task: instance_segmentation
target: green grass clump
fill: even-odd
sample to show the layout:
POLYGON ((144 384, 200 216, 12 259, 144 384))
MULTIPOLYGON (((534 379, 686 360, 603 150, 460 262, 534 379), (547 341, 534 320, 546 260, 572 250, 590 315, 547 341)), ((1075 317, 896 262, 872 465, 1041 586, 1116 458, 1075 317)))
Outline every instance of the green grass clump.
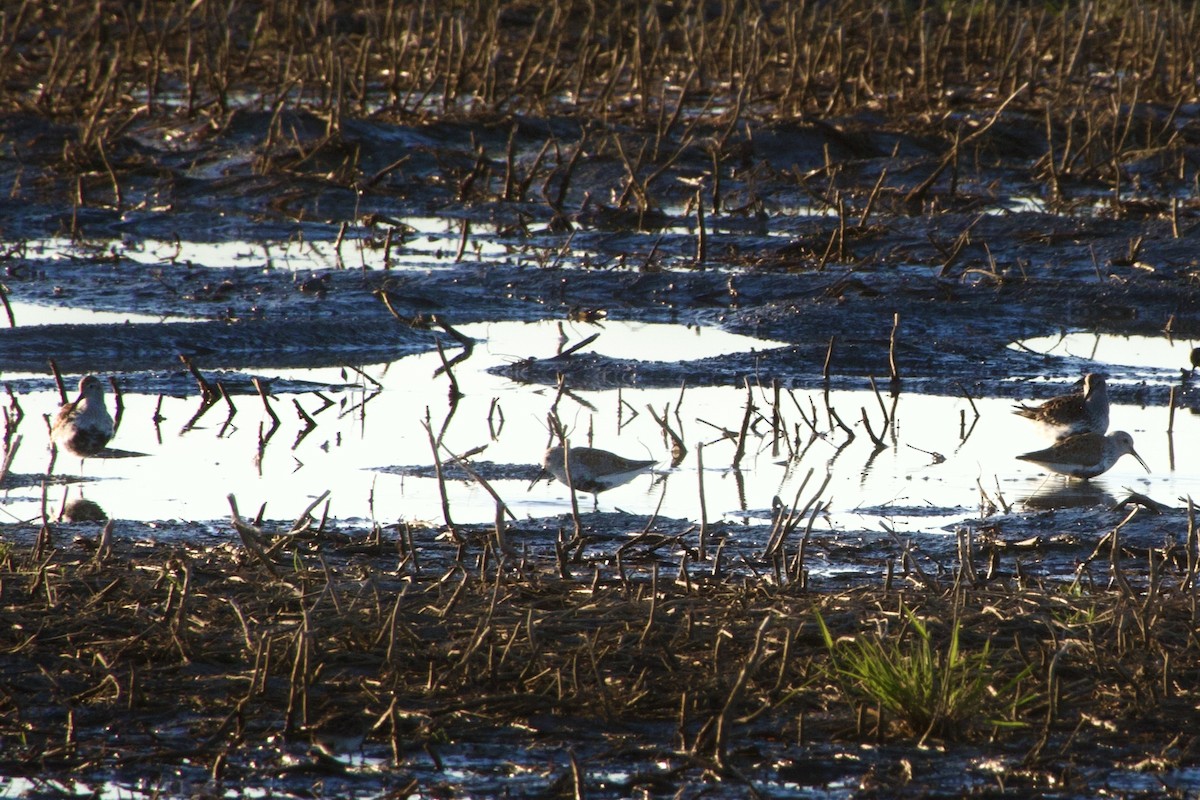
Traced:
POLYGON ((902 723, 910 732, 923 740, 929 737, 962 738, 984 722, 988 728, 1020 726, 1016 713, 1034 697, 1020 692, 1020 682, 1030 674, 1031 666, 1006 679, 1003 670, 993 663, 989 640, 978 652, 964 652, 960 646, 961 622, 955 617, 948 642, 943 650, 935 644, 926 625, 909 609, 904 609, 910 635, 899 634, 893 637, 869 634, 835 640, 820 613, 815 611, 820 630, 831 657, 833 679, 843 690, 857 700, 875 703, 884 714, 902 723), (984 710, 1009 709, 1007 720, 984 716, 984 710))

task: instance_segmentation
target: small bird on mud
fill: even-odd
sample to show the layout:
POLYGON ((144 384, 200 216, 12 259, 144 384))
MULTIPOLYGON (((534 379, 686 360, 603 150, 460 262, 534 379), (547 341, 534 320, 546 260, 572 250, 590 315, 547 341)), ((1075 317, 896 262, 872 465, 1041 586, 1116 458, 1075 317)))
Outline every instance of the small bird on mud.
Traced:
POLYGON ((578 491, 591 493, 595 496, 604 491, 626 483, 656 464, 654 460, 632 460, 598 448, 582 447, 570 447, 564 460, 563 446, 550 447, 546 452, 543 461, 543 474, 547 474, 578 491), (569 467, 570 482, 567 475, 569 467))
POLYGON ((1108 471, 1122 455, 1133 455, 1149 474, 1149 468, 1134 448, 1132 437, 1124 431, 1116 431, 1107 435, 1096 433, 1083 433, 1061 439, 1049 448, 1020 455, 1016 458, 1035 463, 1055 472, 1072 477, 1086 480, 1108 471))
POLYGON ((80 379, 78 398, 61 406, 52 425, 51 434, 52 441, 59 447, 81 458, 93 457, 103 450, 115 433, 113 420, 105 406, 104 391, 101 381, 95 375, 87 375, 80 379))
POLYGON ((1103 435, 1107 430, 1109 423, 1109 402, 1104 375, 1089 372, 1083 379, 1083 388, 1081 392, 1054 397, 1038 405, 1017 404, 1014 413, 1035 421, 1054 434, 1057 441, 1079 434, 1090 433, 1103 435))

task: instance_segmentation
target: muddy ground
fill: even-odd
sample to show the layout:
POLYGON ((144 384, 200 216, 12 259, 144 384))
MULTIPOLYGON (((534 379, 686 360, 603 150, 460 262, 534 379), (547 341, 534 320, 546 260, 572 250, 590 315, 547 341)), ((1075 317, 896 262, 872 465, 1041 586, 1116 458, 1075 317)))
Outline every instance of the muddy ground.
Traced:
MULTIPOLYGON (((33 780, 31 795, 51 795, 72 780, 176 797, 205 791, 416 796, 884 796, 1196 792, 1195 533, 1182 503, 1160 515, 1135 514, 1110 552, 1095 545, 1127 512, 1099 507, 994 517, 1002 536, 930 553, 872 540, 870 569, 807 585, 798 532, 781 559, 734 540, 712 561, 697 551, 695 522, 585 513, 579 535, 568 517, 497 540, 489 529, 286 532, 261 544, 223 520, 196 520, 165 545, 154 530, 123 526, 111 552, 94 522, 5 531, 0 576, 0 774, 33 780), (1022 726, 915 732, 870 700, 837 690, 812 611, 822 609, 838 636, 903 630, 903 606, 920 608, 944 645, 952 616, 969 621, 973 650, 994 638, 998 684, 1032 664, 1027 703, 980 712, 1022 726), (365 741, 330 758, 312 747, 347 717, 365 741), (1075 575, 1039 572, 1048 551, 1080 565, 1075 575)), ((686 115, 574 114, 555 105, 471 113, 330 113, 295 104, 156 105, 110 120, 98 145, 88 125, 29 99, 6 103, 0 118, 0 228, 4 296, 21 301, 186 318, 158 325, 12 326, 0 330, 0 372, 109 372, 130 392, 198 393, 181 355, 202 370, 224 370, 230 391, 252 392, 254 369, 377 362, 443 345, 456 350, 455 323, 592 316, 713 326, 788 343, 788 347, 681 364, 663 352, 632 363, 587 354, 511 364, 512 380, 580 388, 778 383, 787 388, 862 388, 871 376, 894 390, 978 397, 1027 397, 1022 380, 1046 377, 1065 388, 1091 364, 1010 347, 1015 340, 1073 330, 1200 339, 1200 105, 1193 95, 1126 97, 1099 67, 1078 96, 1047 80, 992 93, 961 85, 926 107, 838 104, 789 115, 695 95, 686 115), (254 255, 250 267, 194 260, 187 244, 235 242, 254 255), (451 221, 435 235, 413 229, 428 218, 451 221), (308 248, 316 253, 299 273, 288 264, 308 248)), ((1182 408, 1200 409, 1188 363, 1173 371, 1112 367, 1112 400, 1166 408, 1171 384, 1182 408)), ((816 550, 863 547, 825 533, 805 542, 816 550)))

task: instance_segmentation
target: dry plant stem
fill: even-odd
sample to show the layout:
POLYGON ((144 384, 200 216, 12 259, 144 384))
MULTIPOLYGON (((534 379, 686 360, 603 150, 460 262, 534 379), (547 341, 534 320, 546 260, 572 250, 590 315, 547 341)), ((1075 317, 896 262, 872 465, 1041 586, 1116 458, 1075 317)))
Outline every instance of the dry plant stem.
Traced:
POLYGON ((2 485, 9 473, 13 461, 19 448, 23 438, 21 434, 17 434, 12 440, 4 456, 3 462, 0 466, 0 485, 2 485))
POLYGON ((955 384, 963 395, 967 400, 972 409, 975 419, 978 419, 980 416, 979 412, 975 404, 973 399, 961 382, 955 382, 955 384))
POLYGON ((265 409, 272 422, 272 430, 280 424, 280 420, 272 408, 265 388, 263 384, 257 376, 252 378, 252 382, 258 394, 262 400, 265 409))
POLYGON ((699 559, 707 560, 706 550, 708 534, 707 509, 704 482, 703 442, 696 444, 698 485, 701 523, 699 533, 699 559))
POLYGON ((1111 574, 1123 593, 1128 599, 1133 600, 1136 596, 1128 582, 1121 564, 1121 550, 1119 544, 1120 530, 1133 519, 1140 509, 1135 506, 1129 513, 1110 533, 1110 566, 1111 574))
POLYGON ((745 411, 737 440, 737 444, 734 455, 732 465, 733 470, 737 470, 744 455, 747 432, 751 418, 755 410, 752 391, 748 379, 745 384, 747 395, 745 411))
POLYGON ((869 196, 858 224, 858 229, 865 229, 884 181, 887 175, 887 168, 885 167, 881 171, 879 176, 869 196))
POLYGON ((555 358, 564 358, 568 357, 579 350, 589 345, 597 339, 601 335, 598 333, 594 333, 572 346, 556 355, 555 358))
POLYGON ((790 508, 786 507, 776 498, 776 513, 764 553, 767 558, 773 558, 780 550, 783 539, 789 531, 788 525, 795 526, 793 519, 799 504, 801 494, 814 473, 814 468, 810 467, 796 491, 793 502, 790 508))
POLYGON ((0 285, 0 301, 4 308, 6 316, 9 322, 10 328, 15 328, 16 326, 14 313, 9 301, 7 289, 2 285, 0 285))
POLYGON ((816 517, 828 508, 828 504, 821 502, 816 502, 808 516, 804 534, 798 547, 792 570, 793 581, 802 589, 808 589, 807 572, 805 569, 806 555, 816 517))
POLYGON ((873 376, 869 376, 868 379, 872 390, 876 398, 884 418, 883 428, 880 430, 886 430, 892 426, 892 416, 889 412, 884 402, 880 391, 873 376))
POLYGON ((298 416, 305 424, 304 433, 310 432, 317 427, 317 423, 303 408, 297 399, 293 398, 293 404, 298 416))
POLYGON ((110 518, 106 522, 101 532, 95 554, 95 564, 99 566, 109 558, 112 552, 112 535, 115 522, 110 518))
POLYGON ((847 443, 855 439, 856 435, 850 427, 845 424, 837 413, 828 402, 828 397, 826 394, 826 409, 830 419, 840 427, 847 436, 847 443))
POLYGON ((896 348, 896 337, 900 319, 899 313, 895 312, 889 342, 889 368, 893 390, 899 385, 900 377, 897 366, 895 350, 896 348))
POLYGON ((501 552, 508 554, 513 554, 506 540, 504 524, 504 516, 506 515, 516 523, 517 519, 490 483, 475 471, 468 460, 451 452, 444 444, 440 444, 455 462, 493 498, 496 508, 495 532, 497 545, 501 552))
POLYGON ((244 522, 240 516, 235 496, 231 492, 227 497, 231 510, 232 523, 244 545, 266 570, 275 578, 279 577, 277 569, 264 552, 261 543, 264 535, 261 530, 244 522))
POLYGON ((225 401, 229 411, 227 419, 231 419, 236 415, 237 411, 236 407, 230 394, 225 386, 223 381, 217 381, 217 387, 220 395, 225 401))
POLYGON ((56 362, 52 359, 48 361, 60 398, 60 405, 68 403, 68 397, 62 377, 56 362))
POLYGON ((828 486, 832 478, 832 472, 828 470, 822 483, 802 507, 798 506, 801 493, 811 477, 813 472, 812 468, 798 489, 791 509, 778 531, 776 539, 768 544, 768 553, 773 556, 777 553, 782 553, 787 538, 795 529, 803 518, 809 513, 810 509, 820 508, 819 499, 828 486))
POLYGON ((762 647, 764 635, 771 622, 771 615, 765 615, 757 631, 752 649, 743 662, 716 723, 714 756, 717 764, 723 768, 727 768, 727 750, 729 735, 729 730, 733 723, 733 716, 750 677, 757 668, 762 647))
POLYGON ((781 439, 787 440, 782 434, 783 425, 780 407, 781 389, 780 384, 777 378, 772 378, 772 415, 771 419, 772 441, 772 457, 777 458, 780 452, 779 443, 781 439))
POLYGON ((470 228, 470 221, 465 219, 461 222, 461 233, 454 259, 456 263, 461 262, 469 240, 470 228))
POLYGON ((1001 115, 1010 103, 1030 85, 1028 81, 1015 89, 996 109, 989 120, 983 125, 978 127, 965 137, 955 142, 953 147, 949 150, 929 177, 918 186, 909 192, 905 198, 906 203, 911 204, 922 202, 933 185, 945 170, 958 159, 960 150, 968 144, 982 136, 999 120, 1001 115))
POLYGON ((211 405, 219 396, 210 383, 204 377, 195 366, 191 359, 185 355, 180 354, 179 358, 195 379, 200 389, 203 401, 205 405, 211 405))
MULTIPOLYGON (((886 442, 879 436, 875 434, 870 424, 865 407, 861 407, 861 419, 867 432, 869 437, 875 446, 875 450, 878 451, 886 448, 886 442)), ((886 419, 885 426, 886 428, 886 419)))
POLYGON ((672 446, 672 465, 677 466, 683 459, 686 455, 688 451, 680 435, 675 432, 666 418, 666 413, 660 418, 651 405, 647 404, 647 409, 654 420, 662 429, 671 442, 672 446))
POLYGON ((330 490, 325 490, 307 506, 301 514, 296 518, 292 524, 290 533, 295 533, 308 528, 312 521, 311 516, 312 511, 323 501, 330 495, 330 490))
POLYGON ((427 407, 425 419, 421 422, 426 431, 434 460, 435 474, 437 479, 443 515, 446 525, 456 543, 462 544, 462 539, 450 513, 450 508, 443 470, 442 463, 439 456, 439 447, 432 430, 429 410, 427 407))
POLYGON ((435 345, 441 361, 442 365, 440 369, 435 371, 435 375, 441 371, 445 372, 449 381, 449 400, 452 405, 464 396, 459 387, 450 365, 446 358, 443 347, 440 340, 435 340, 435 345))
MULTIPOLYGON (((577 496, 572 484, 569 453, 570 445, 561 421, 553 410, 548 415, 548 423, 552 437, 557 440, 562 449, 564 473, 571 503, 572 518, 574 526, 574 541, 582 541, 583 529, 581 518, 579 513, 577 496)), ((560 388, 564 385, 560 378, 560 388)))

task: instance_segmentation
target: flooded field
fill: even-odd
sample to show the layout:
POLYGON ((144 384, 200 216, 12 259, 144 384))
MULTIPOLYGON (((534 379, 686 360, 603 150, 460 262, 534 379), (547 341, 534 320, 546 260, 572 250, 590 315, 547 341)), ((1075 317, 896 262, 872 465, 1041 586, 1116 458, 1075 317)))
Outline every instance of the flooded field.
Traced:
POLYGON ((19 4, 0 15, 0 323, 6 458, 0 490, 0 796, 572 797, 1187 796, 1199 792, 1197 596, 1200 550, 1191 499, 1200 493, 1200 258, 1200 102, 1193 68, 1197 18, 1174 4, 1073 9, 721 3, 466 4, 448 16, 426 3, 264 6, 19 4), (1128 455, 1090 481, 1069 480, 1016 457, 1054 443, 1013 407, 1076 391, 1085 373, 1105 376, 1111 431, 1128 432, 1148 470, 1128 455), (86 459, 50 450, 50 420, 82 374, 100 376, 118 428, 106 451, 86 459), (595 498, 541 473, 559 431, 570 441, 654 464, 595 498))
MULTIPOLYGON (((435 352, 351 368, 287 369, 257 372, 274 390, 265 404, 251 395, 205 409, 198 397, 138 393, 135 381, 122 390, 122 421, 110 454, 82 462, 63 454, 47 497, 59 511, 78 499, 92 500, 115 519, 167 523, 226 517, 230 492, 256 507, 301 508, 328 490, 331 497, 322 512, 334 518, 371 524, 437 524, 442 521, 441 498, 424 420, 440 429, 448 453, 468 453, 516 517, 534 521, 570 511, 566 486, 538 478, 544 449, 552 443, 545 419, 558 395, 551 387, 519 383, 491 371, 528 358, 546 358, 596 335, 587 352, 618 360, 648 361, 647 344, 685 370, 689 361, 787 348, 787 344, 727 333, 718 328, 611 320, 587 323, 564 321, 470 323, 457 329, 475 342, 470 355, 451 371, 462 396, 450 411, 441 359, 435 352)), ((887 529, 906 535, 946 536, 962 523, 980 524, 985 506, 1053 508, 1059 494, 1063 504, 1111 505, 1133 490, 1170 503, 1196 493, 1200 456, 1184 443, 1197 440, 1197 415, 1181 410, 1170 423, 1165 409, 1132 404, 1116 404, 1110 427, 1132 433, 1151 474, 1130 457, 1083 489, 1014 456, 1046 446, 1052 439, 1013 413, 1012 399, 902 393, 895 398, 863 390, 781 389, 777 398, 768 373, 749 385, 573 391, 556 404, 572 440, 659 462, 646 476, 602 495, 602 509, 689 519, 699 506, 699 455, 704 445, 706 502, 710 519, 739 524, 747 539, 767 539, 776 497, 791 502, 806 480, 829 478, 821 532, 859 535, 887 529), (666 418, 687 448, 677 460, 657 418, 666 418), (731 466, 748 402, 753 412, 741 461, 731 466), (848 425, 844 431, 831 419, 830 410, 848 425)), ((1094 369, 1113 373, 1112 392, 1143 388, 1187 362, 1192 346, 1180 340, 1080 336, 1019 343, 1022 348, 1088 358, 1094 369)), ((58 392, 44 389, 20 394, 22 446, 9 472, 30 477, 6 495, 4 509, 11 519, 40 525, 44 489, 36 476, 50 463, 44 419, 58 408, 58 392)), ((484 524, 494 518, 494 499, 480 484, 461 473, 446 486, 456 522, 484 524)), ((19 318, 49 322, 156 324, 148 318, 13 304, 19 318)), ((1070 390, 1070 384, 1027 381, 1012 390, 1030 401, 1070 390)), ((47 381, 35 374, 11 373, 10 385, 34 387, 47 381)), ((854 562, 829 566, 853 573, 854 562)))

